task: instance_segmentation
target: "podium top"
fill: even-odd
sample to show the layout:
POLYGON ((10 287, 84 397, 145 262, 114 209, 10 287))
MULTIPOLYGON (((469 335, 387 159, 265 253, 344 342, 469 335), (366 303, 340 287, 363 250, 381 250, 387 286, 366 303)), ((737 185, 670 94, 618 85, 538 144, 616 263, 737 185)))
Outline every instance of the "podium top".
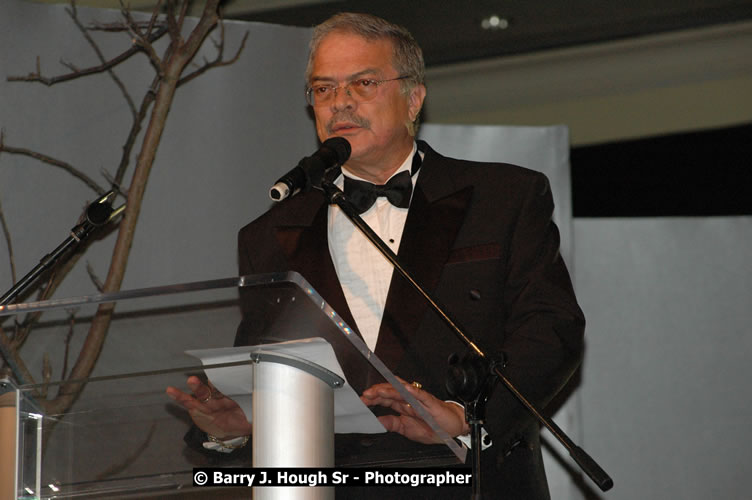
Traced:
MULTIPOLYGON (((185 414, 167 401, 163 389, 168 385, 182 386, 187 375, 222 366, 249 366, 254 360, 200 366, 185 356, 185 350, 227 347, 232 346, 235 327, 240 321, 237 295, 249 293, 260 307, 274 309, 274 323, 268 325, 269 336, 278 341, 321 336, 337 347, 330 338, 361 354, 355 368, 373 369, 394 386, 428 423, 432 418, 354 331, 299 273, 289 272, 246 276, 177 284, 10 305, 0 307, 0 317, 45 312, 40 332, 34 332, 35 346, 58 354, 67 335, 74 347, 83 340, 84 333, 100 304, 118 303, 103 352, 92 376, 79 381, 82 393, 66 415, 44 415, 49 419, 76 424, 56 425, 56 432, 82 432, 86 429, 98 432, 91 445, 95 449, 102 441, 101 435, 114 446, 105 448, 116 459, 118 455, 112 453, 122 438, 127 440, 120 448, 128 450, 128 432, 122 432, 119 426, 150 419, 184 425, 185 414), (76 309, 75 325, 71 327, 70 315, 76 309), (102 429, 112 424, 113 434, 102 429)), ((467 452, 434 423, 437 434, 445 436, 443 452, 434 447, 425 461, 417 460, 418 452, 411 458, 418 464, 445 462, 463 463, 467 452)), ((44 382, 20 385, 21 393, 32 402, 44 392, 49 399, 58 386, 72 383, 61 376, 59 365, 54 367, 53 376, 44 382)), ((382 460, 363 456, 348 459, 344 465, 361 465, 379 463, 402 464, 385 453, 382 460)), ((182 446, 182 435, 177 430, 163 433, 160 446, 182 446)), ((80 460, 81 467, 94 472, 104 460, 80 460)), ((162 466, 144 466, 144 472, 172 468, 175 464, 162 466)), ((83 453, 82 436, 72 439, 83 453)), ((171 459, 181 454, 162 453, 171 459)), ((146 436, 152 431, 140 430, 146 436)))

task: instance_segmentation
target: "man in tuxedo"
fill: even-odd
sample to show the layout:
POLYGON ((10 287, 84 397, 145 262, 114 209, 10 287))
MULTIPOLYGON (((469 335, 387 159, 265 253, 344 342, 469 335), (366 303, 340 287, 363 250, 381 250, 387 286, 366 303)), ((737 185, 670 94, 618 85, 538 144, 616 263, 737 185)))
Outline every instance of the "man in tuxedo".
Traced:
MULTIPOLYGON (((307 99, 314 112, 319 140, 342 136, 350 142, 353 152, 334 181, 362 210, 362 217, 397 254, 400 261, 448 310, 491 355, 505 360, 504 374, 539 408, 545 407, 566 383, 582 359, 584 318, 574 296, 568 273, 559 253, 559 234, 551 218, 554 203, 544 175, 513 165, 476 163, 444 157, 414 137, 426 92, 422 52, 407 30, 367 14, 338 14, 315 28, 307 72, 307 99), (361 194, 363 183, 385 185, 395 178, 401 194, 387 198, 361 194)), ((462 406, 450 400, 444 387, 449 353, 463 353, 463 346, 427 304, 351 224, 337 206, 330 206, 322 192, 314 189, 281 202, 239 232, 240 275, 293 270, 299 272, 386 363, 450 436, 461 438, 469 433, 462 406)), ((490 498, 544 499, 549 497, 541 456, 538 424, 507 389, 499 385, 490 397, 484 429, 489 435, 482 454, 484 493, 490 498)), ((363 360, 339 339, 331 339, 349 382, 369 405, 391 410, 380 418, 390 435, 384 450, 419 449, 441 441, 394 389, 356 368, 363 360)), ((186 407, 215 450, 229 452, 245 444, 252 428, 238 407, 230 399, 213 397, 211 389, 193 376, 187 381, 193 395, 169 387, 168 394, 186 407)), ((266 335, 267 322, 249 297, 241 297, 244 317, 236 338, 237 345, 258 344, 281 339, 266 335)), ((389 489, 390 498, 416 498, 417 491, 389 489)), ((430 496, 456 497, 458 493, 436 489, 430 496)))

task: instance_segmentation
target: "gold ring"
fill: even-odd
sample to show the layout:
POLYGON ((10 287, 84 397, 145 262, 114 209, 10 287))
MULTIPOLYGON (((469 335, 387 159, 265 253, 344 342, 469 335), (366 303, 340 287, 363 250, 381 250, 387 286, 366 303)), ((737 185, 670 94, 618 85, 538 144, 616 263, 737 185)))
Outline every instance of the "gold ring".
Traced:
POLYGON ((412 384, 412 386, 419 390, 422 389, 422 384, 416 381, 413 381, 412 384))
POLYGON ((212 393, 210 392, 208 396, 206 398, 199 400, 202 403, 206 403, 210 400, 212 399, 212 393))

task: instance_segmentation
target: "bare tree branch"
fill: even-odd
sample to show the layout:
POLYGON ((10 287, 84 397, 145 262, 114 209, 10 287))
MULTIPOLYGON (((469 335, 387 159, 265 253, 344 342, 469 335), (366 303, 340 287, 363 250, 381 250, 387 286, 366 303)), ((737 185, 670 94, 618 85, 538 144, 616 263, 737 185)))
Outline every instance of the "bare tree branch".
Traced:
POLYGON ((2 227, 7 249, 8 249, 9 260, 12 282, 14 286, 17 281, 17 277, 15 264, 15 260, 13 250, 12 240, 11 236, 1 203, 0 204, 0 224, 2 227))
POLYGON ((43 356, 42 381, 42 386, 39 391, 42 398, 46 398, 48 393, 49 385, 52 378, 52 364, 49 355, 46 351, 43 356))
POLYGON ((96 273, 90 263, 87 262, 86 269, 90 279, 100 293, 102 292, 104 287, 103 283, 96 274, 96 273))
POLYGON ((180 31, 182 24, 178 24, 177 20, 175 18, 175 0, 167 0, 166 18, 170 37, 174 44, 178 46, 183 42, 180 31))
POLYGON ((143 98, 139 109, 134 117, 134 121, 132 125, 125 143, 123 146, 123 152, 120 163, 116 172, 114 184, 121 185, 127 168, 130 162, 131 154, 137 138, 141 130, 143 122, 151 105, 154 101, 156 97, 156 92, 160 79, 158 74, 152 82, 150 88, 143 98))
MULTIPOLYGON (((79 20, 75 3, 73 1, 70 8, 66 10, 73 21, 96 54, 102 64, 106 64, 106 60, 99 47, 79 20)), ((112 68, 106 70, 121 91, 134 117, 137 115, 134 103, 124 84, 114 72, 112 68)), ((74 73, 78 71, 77 69, 73 69, 74 73)))
POLYGON ((18 148, 6 145, 0 134, 0 152, 5 152, 11 154, 15 154, 30 157, 53 166, 58 167, 66 171, 83 182, 97 193, 102 195, 107 191, 98 184, 98 183, 76 168, 68 163, 54 158, 47 155, 24 148, 18 148))
MULTIPOLYGON (((119 290, 123 280, 147 182, 177 87, 212 68, 231 64, 237 60, 246 43, 247 32, 233 60, 224 61, 225 36, 223 26, 219 41, 214 43, 218 56, 212 61, 207 61, 195 71, 183 76, 198 51, 219 20, 218 9, 220 0, 205 0, 203 12, 196 26, 183 38, 182 31, 187 12, 187 2, 180 3, 176 0, 167 0, 166 15, 161 18, 162 1, 158 4, 147 23, 136 22, 124 6, 123 11, 124 23, 83 27, 73 2, 68 13, 95 52, 101 64, 81 69, 69 62, 61 62, 71 73, 50 78, 42 75, 40 59, 36 59, 36 71, 24 77, 8 77, 8 81, 40 82, 49 85, 107 71, 123 93, 131 110, 133 121, 112 185, 121 186, 144 121, 149 118, 128 190, 126 207, 119 229, 107 275, 102 284, 88 265, 87 270, 99 290, 106 292, 119 290), (149 90, 143 98, 138 109, 112 68, 143 51, 157 71, 149 90), (132 47, 116 57, 107 61, 88 31, 128 32, 132 37, 132 47), (170 43, 160 56, 152 44, 169 33, 170 43)), ((69 370, 70 344, 76 319, 71 313, 61 376, 67 381, 60 385, 54 399, 47 399, 47 385, 52 375, 51 363, 47 357, 42 370, 44 396, 41 401, 47 413, 64 413, 78 396, 97 361, 114 312, 114 304, 101 304, 95 313, 83 345, 69 370)), ((25 317, 22 324, 16 323, 14 335, 10 338, 0 326, 0 341, 18 367, 18 373, 28 381, 35 380, 17 353, 28 337, 42 314, 32 313, 25 317)), ((0 152, 24 155, 63 169, 81 180, 99 194, 106 190, 70 164, 27 149, 6 146, 0 133, 0 152)), ((41 299, 51 296, 85 251, 83 244, 50 275, 45 287, 38 294, 41 299)), ((0 221, 4 229, 6 241, 10 242, 9 232, 0 207, 0 221)))
MULTIPOLYGON (((40 63, 37 57, 36 71, 24 76, 11 76, 7 77, 7 81, 12 82, 38 82, 50 86, 55 84, 106 71, 127 60, 134 55, 146 50, 141 45, 134 40, 134 45, 123 53, 99 65, 77 70, 70 73, 53 77, 45 77, 41 75, 40 63)), ((149 45, 160 38, 168 31, 163 26, 151 35, 145 38, 149 45)))
POLYGON ((68 369, 68 365, 70 350, 70 343, 73 336, 76 323, 76 314, 79 308, 75 308, 75 309, 68 311, 68 323, 69 321, 68 330, 64 342, 64 354, 63 365, 61 373, 61 380, 64 380, 66 377, 68 369))
POLYGON ((189 6, 189 2, 183 2, 177 25, 182 28, 184 24, 185 19, 189 6))
POLYGON ((205 61, 205 64, 193 72, 181 78, 177 85, 180 86, 192 80, 198 76, 213 68, 230 65, 236 62, 244 49, 249 33, 246 32, 236 53, 232 59, 224 61, 222 59, 223 55, 225 38, 224 35, 224 24, 220 22, 221 33, 220 42, 215 42, 214 44, 217 49, 217 56, 212 62, 205 61))
POLYGON ((148 431, 142 443, 127 457, 118 464, 109 467, 104 471, 97 475, 96 479, 101 480, 112 477, 126 470, 147 448, 153 438, 156 428, 156 422, 152 422, 148 431))
POLYGON ((5 333, 4 329, 0 326, 0 343, 2 343, 6 352, 9 352, 25 380, 30 383, 35 383, 34 378, 19 355, 16 349, 12 347, 12 343, 5 333))
MULTIPOLYGON (((150 118, 130 186, 127 204, 120 226, 104 288, 106 292, 119 290, 123 280, 147 182, 180 76, 218 20, 217 8, 220 0, 207 0, 201 18, 185 42, 171 37, 171 42, 163 58, 164 64, 164 72, 161 76, 150 118)), ((83 383, 74 381, 84 379, 89 376, 100 354, 114 311, 114 304, 101 304, 92 320, 91 326, 77 359, 68 377, 68 382, 60 386, 56 398, 45 405, 48 411, 59 412, 68 408, 79 395, 83 383)))
MULTIPOLYGON (((150 33, 143 33, 139 26, 144 24, 139 23, 134 20, 127 8, 122 8, 121 11, 125 21, 125 25, 132 36, 132 40, 133 44, 143 50, 149 58, 150 61, 160 76, 164 71, 164 61, 158 55, 152 44, 150 33)), ((145 26, 148 30, 150 24, 145 26)))
MULTIPOLYGON (((161 7, 162 0, 158 0, 158 1, 153 10, 150 20, 146 29, 147 34, 151 34, 156 24, 161 7)), ((121 3, 122 5, 122 0, 121 3)))

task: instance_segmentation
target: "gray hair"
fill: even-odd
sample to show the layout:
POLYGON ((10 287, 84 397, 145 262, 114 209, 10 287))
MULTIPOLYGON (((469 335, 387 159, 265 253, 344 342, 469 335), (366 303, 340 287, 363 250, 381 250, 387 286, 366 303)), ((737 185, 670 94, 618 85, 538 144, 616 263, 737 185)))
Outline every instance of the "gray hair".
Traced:
MULTIPOLYGON (((390 40, 394 48, 392 63, 400 76, 409 76, 400 82, 401 91, 407 97, 416 85, 424 84, 425 78, 425 66, 422 50, 408 30, 401 26, 389 22, 379 17, 368 14, 356 13, 338 13, 315 27, 309 46, 310 50, 305 76, 305 80, 308 84, 312 75, 314 57, 321 42, 326 36, 334 32, 347 33, 357 35, 369 41, 390 40)), ((416 116, 411 132, 417 132, 418 116, 416 116)))

